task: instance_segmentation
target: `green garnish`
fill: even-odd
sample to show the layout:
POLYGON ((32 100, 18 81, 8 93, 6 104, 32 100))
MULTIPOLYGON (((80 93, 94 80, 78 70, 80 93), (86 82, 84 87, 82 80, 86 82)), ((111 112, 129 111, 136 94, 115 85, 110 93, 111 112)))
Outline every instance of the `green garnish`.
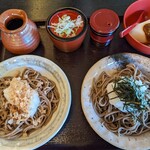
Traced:
POLYGON ((141 80, 136 80, 132 78, 134 77, 122 77, 118 79, 115 79, 114 83, 115 83, 114 87, 113 88, 114 91, 120 99, 120 100, 124 102, 124 106, 123 109, 125 109, 133 115, 139 120, 138 116, 144 111, 146 111, 148 110, 150 106, 150 102, 146 95, 148 94, 148 93, 147 89, 149 88, 148 85, 144 85, 141 80))

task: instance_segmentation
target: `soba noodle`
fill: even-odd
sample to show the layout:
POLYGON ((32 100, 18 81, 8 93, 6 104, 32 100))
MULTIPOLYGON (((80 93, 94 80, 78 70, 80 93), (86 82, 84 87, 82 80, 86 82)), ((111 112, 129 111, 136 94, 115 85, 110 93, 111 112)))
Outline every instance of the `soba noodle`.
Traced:
MULTIPOLYGON (((10 81, 14 78, 12 77, 4 77, 0 79, 0 137, 3 138, 8 139, 12 139, 17 138, 21 136, 27 136, 32 132, 36 130, 46 124, 56 110, 58 106, 60 99, 59 95, 58 90, 55 83, 47 78, 48 77, 43 76, 37 71, 36 71, 31 68, 26 68, 21 75, 18 76, 23 80, 26 80, 29 84, 31 88, 37 91, 40 98, 40 104, 36 112, 33 117, 30 117, 23 121, 21 121, 18 125, 14 119, 12 123, 8 123, 8 120, 12 119, 10 111, 12 109, 12 104, 9 104, 6 99, 3 91, 10 85, 10 81)), ((14 106, 13 106, 14 109, 16 107, 14 106)))
MULTIPOLYGON (((97 113, 100 118, 102 124, 110 131, 118 135, 139 135, 150 130, 150 94, 149 96, 150 88, 150 79, 143 74, 139 69, 132 64, 128 64, 125 68, 112 75, 107 74, 106 72, 102 72, 98 77, 93 79, 93 83, 91 89, 90 95, 95 112, 97 113), (148 87, 147 95, 145 97, 147 96, 148 108, 143 109, 139 110, 137 109, 136 116, 135 114, 130 112, 131 111, 125 112, 123 112, 117 108, 113 105, 110 104, 109 99, 109 94, 107 91, 107 85, 112 82, 114 82, 119 79, 124 78, 122 77, 129 78, 133 78, 135 82, 135 80, 141 80, 143 84, 147 85, 148 87)), ((127 93, 129 89, 127 89, 127 93)))

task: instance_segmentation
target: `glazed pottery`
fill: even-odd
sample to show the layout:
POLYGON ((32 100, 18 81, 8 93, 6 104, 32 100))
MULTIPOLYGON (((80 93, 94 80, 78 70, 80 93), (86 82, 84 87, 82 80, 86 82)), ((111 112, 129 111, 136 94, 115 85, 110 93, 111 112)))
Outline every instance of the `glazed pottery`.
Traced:
POLYGON ((0 20, 1 36, 2 42, 5 48, 9 51, 15 54, 24 54, 29 53, 35 50, 39 44, 40 40, 40 36, 36 26, 35 23, 30 20, 25 12, 25 11, 18 9, 10 9, 8 10, 7 10, 0 15, 0 20))

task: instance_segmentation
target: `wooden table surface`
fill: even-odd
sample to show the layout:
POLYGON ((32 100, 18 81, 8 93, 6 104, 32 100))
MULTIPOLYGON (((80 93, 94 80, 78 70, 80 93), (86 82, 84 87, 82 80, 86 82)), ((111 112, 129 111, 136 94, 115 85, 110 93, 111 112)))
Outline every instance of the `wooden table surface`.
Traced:
MULTIPOLYGON (((95 133, 86 120, 81 107, 81 86, 84 78, 87 72, 93 64, 99 60, 104 57, 112 54, 126 52, 136 53, 147 56, 137 51, 129 45, 125 39, 120 39, 118 33, 123 29, 122 24, 122 20, 124 12, 129 5, 136 0, 122 0, 118 1, 114 0, 50 0, 16 0, 12 1, 8 0, 0 0, 0 13, 10 8, 15 8, 24 9, 31 20, 35 21, 38 27, 41 38, 41 42, 37 49, 30 54, 42 56, 51 60, 59 66, 60 66, 67 76, 69 80, 71 86, 72 92, 72 102, 70 112, 68 117, 65 123, 61 129, 56 136, 47 143, 37 150, 50 149, 68 149, 72 148, 77 149, 108 149, 112 150, 118 149, 105 141, 95 133), (121 22, 119 27, 115 33, 112 41, 109 46, 102 48, 97 47, 92 43, 88 32, 86 37, 81 47, 77 51, 70 53, 64 53, 55 48, 52 43, 45 28, 45 22, 49 14, 59 8, 64 6, 68 6, 75 7, 83 11, 88 18, 89 18, 92 12, 98 9, 102 8, 106 8, 114 10, 119 16, 121 22)), ((2 43, 0 41, 0 61, 2 61, 17 55, 15 55, 9 52, 4 48, 2 43)))

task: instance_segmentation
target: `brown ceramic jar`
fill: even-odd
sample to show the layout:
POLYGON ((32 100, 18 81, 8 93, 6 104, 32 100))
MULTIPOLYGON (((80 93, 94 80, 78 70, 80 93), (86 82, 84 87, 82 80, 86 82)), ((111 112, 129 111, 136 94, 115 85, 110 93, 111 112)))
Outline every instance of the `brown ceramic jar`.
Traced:
POLYGON ((25 11, 18 9, 11 9, 7 10, 0 15, 0 20, 1 36, 2 42, 5 48, 9 51, 15 54, 24 54, 29 53, 35 50, 39 44, 40 40, 40 36, 37 28, 35 24, 29 19, 28 18, 25 12, 25 11))

